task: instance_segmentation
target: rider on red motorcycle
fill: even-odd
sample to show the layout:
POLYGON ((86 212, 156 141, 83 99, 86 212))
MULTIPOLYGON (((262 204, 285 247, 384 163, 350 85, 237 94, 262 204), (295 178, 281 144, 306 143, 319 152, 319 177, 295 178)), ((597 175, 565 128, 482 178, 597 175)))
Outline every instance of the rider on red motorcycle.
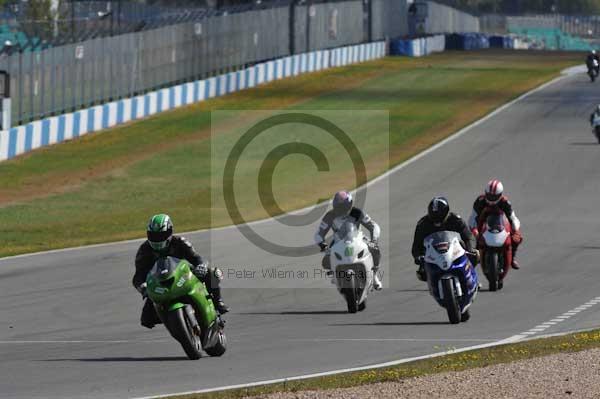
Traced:
POLYGON ((520 222, 515 213, 510 202, 507 197, 503 195, 503 183, 495 179, 488 182, 484 194, 479 196, 475 201, 473 207, 473 211, 469 219, 469 227, 477 238, 488 215, 492 213, 498 213, 503 212, 509 220, 511 225, 512 255, 512 267, 517 270, 520 268, 515 258, 517 249, 523 240, 520 228, 520 222))

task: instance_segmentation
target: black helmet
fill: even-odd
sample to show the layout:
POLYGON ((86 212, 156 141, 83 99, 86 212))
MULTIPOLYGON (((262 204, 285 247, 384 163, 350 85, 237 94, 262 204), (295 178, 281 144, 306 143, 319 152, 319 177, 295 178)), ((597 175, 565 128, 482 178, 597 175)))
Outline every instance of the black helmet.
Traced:
POLYGON ((352 208, 353 204, 353 199, 351 194, 345 191, 340 191, 335 194, 332 202, 333 210, 336 216, 345 216, 349 214, 352 208))
POLYGON ((153 250, 159 252, 163 252, 167 250, 173 234, 173 226, 170 217, 165 214, 157 214, 152 217, 149 222, 147 228, 147 235, 148 241, 153 250))
POLYGON ((436 225, 442 224, 447 218, 450 210, 448 200, 444 197, 434 197, 431 201, 428 206, 428 217, 430 221, 436 225))

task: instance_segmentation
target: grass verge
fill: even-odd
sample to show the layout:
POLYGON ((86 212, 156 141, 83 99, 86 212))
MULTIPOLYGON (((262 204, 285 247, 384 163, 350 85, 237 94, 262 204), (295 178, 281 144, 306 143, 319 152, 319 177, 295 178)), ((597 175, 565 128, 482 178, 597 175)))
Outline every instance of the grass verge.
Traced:
MULTIPOLYGON (((416 59, 396 57, 306 75, 273 83, 163 114, 98 134, 91 134, 77 140, 41 149, 0 164, 0 234, 3 238, 0 256, 141 237, 148 217, 156 212, 169 212, 179 232, 230 224, 220 199, 210 195, 217 189, 211 171, 211 147, 215 140, 227 140, 227 132, 214 135, 210 128, 211 112, 218 110, 389 110, 389 140, 370 140, 382 137, 378 126, 363 125, 351 139, 372 144, 367 162, 369 179, 403 161, 483 116, 504 103, 558 75, 562 69, 580 62, 581 54, 499 51, 452 52, 416 59), (379 156, 385 150, 385 161, 379 156)), ((318 172, 310 161, 297 159, 277 165, 275 177, 293 184, 281 188, 276 194, 278 204, 285 211, 311 204, 315 198, 326 198, 342 187, 353 188, 355 176, 351 174, 318 172)), ((240 176, 250 189, 239 188, 246 221, 262 218, 268 215, 250 195, 256 192, 256 182, 249 174, 240 176)), ((238 167, 249 173, 257 169, 252 159, 238 167)), ((286 132, 290 139, 294 132, 286 132)))
POLYGON ((404 379, 438 373, 460 371, 500 364, 560 353, 575 352, 600 347, 600 330, 587 331, 556 337, 542 338, 488 348, 451 354, 429 359, 416 361, 391 367, 335 375, 263 386, 225 391, 169 397, 171 399, 217 399, 250 397, 280 392, 315 391, 349 387, 384 382, 396 382, 404 379))

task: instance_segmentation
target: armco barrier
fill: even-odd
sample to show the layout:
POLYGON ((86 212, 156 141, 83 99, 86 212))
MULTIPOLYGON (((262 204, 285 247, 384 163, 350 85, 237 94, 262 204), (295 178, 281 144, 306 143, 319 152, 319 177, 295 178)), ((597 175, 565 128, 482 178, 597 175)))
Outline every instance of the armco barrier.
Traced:
POLYGON ((117 101, 74 112, 37 121, 5 131, 0 131, 0 161, 5 160, 38 148, 78 137, 161 112, 252 87, 263 83, 304 73, 361 62, 384 57, 386 53, 386 42, 374 42, 295 55, 255 65, 246 69, 206 79, 159 90, 144 95, 117 101))
POLYGON ((445 35, 437 35, 423 38, 411 39, 397 39, 390 42, 390 55, 401 55, 414 57, 418 57, 445 50, 445 35))

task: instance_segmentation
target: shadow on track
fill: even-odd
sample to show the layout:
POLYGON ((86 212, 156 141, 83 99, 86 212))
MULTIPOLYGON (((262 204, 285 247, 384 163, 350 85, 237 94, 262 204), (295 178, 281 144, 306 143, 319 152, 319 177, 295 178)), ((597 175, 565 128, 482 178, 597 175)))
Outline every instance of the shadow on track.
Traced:
POLYGON ((329 324, 329 326, 416 326, 437 325, 448 325, 449 323, 444 321, 434 322, 429 322, 384 322, 362 323, 343 323, 329 324))
POLYGON ((340 310, 339 311, 335 311, 295 311, 273 312, 250 312, 238 313, 244 315, 322 315, 343 314, 348 314, 348 312, 340 310))
POLYGON ((187 357, 178 356, 176 357, 115 357, 93 358, 75 358, 53 359, 48 359, 42 360, 49 362, 64 362, 68 361, 91 362, 156 362, 179 361, 189 361, 187 357))
POLYGON ((429 292, 429 290, 425 288, 426 289, 403 289, 393 290, 396 292, 429 292))
POLYGON ((594 142, 590 141, 591 142, 574 142, 568 144, 571 146, 599 146, 598 142, 594 142))
POLYGON ((581 246, 574 246, 573 248, 581 250, 600 250, 600 246, 594 245, 583 245, 581 246))

